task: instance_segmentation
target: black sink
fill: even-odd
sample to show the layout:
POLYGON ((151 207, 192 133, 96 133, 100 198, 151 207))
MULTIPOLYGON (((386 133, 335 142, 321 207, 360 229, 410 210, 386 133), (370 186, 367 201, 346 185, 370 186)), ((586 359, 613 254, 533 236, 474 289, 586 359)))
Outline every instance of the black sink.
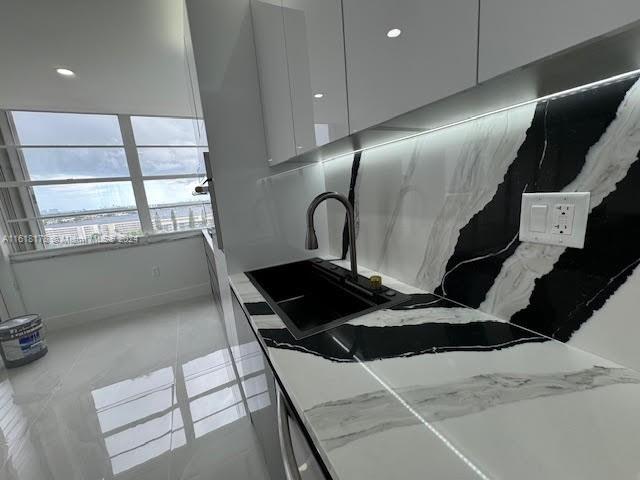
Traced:
POLYGON ((295 338, 300 339, 327 330, 359 316, 381 309, 391 307, 409 299, 407 295, 383 286, 377 289, 371 288, 369 280, 362 276, 356 281, 350 277, 350 271, 318 258, 311 259, 247 272, 247 276, 265 298, 274 311, 279 315, 295 338))

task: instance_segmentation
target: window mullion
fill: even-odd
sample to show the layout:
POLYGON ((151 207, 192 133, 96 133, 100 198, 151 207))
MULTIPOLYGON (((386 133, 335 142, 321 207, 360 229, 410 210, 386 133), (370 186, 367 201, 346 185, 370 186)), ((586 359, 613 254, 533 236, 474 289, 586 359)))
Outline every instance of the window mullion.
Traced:
POLYGON ((137 148, 135 142, 130 115, 118 115, 118 119, 123 140, 125 153, 126 156, 139 217, 143 233, 148 236, 153 233, 153 227, 142 175, 137 148))
POLYGON ((99 177, 93 178, 89 177, 85 178, 70 178, 47 180, 10 181, 8 182, 0 181, 0 187, 8 188, 25 187, 45 186, 56 185, 83 184, 92 183, 106 183, 125 182, 130 180, 130 177, 126 176, 120 177, 99 177))
MULTIPOLYGON (((21 205, 13 205, 13 207, 22 209, 27 216, 32 217, 38 216, 40 212, 35 200, 35 196, 31 188, 17 188, 17 198, 13 199, 21 205)), ((6 153, 10 163, 9 167, 13 178, 19 181, 24 180, 28 180, 24 160, 18 148, 7 148, 6 153)), ((6 111, 0 111, 0 127, 1 135, 7 143, 18 144, 16 131, 12 115, 6 111)), ((20 232, 35 235, 41 235, 44 231, 41 221, 29 221, 27 224, 30 231, 20 232)))

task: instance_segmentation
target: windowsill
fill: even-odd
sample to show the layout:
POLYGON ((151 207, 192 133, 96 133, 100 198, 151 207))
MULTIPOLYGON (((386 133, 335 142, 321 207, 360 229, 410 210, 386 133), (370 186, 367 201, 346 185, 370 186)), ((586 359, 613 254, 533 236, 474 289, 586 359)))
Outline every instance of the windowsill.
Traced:
POLYGON ((15 253, 10 254, 10 263, 18 263, 50 258, 115 250, 132 248, 173 241, 201 236, 203 229, 196 229, 187 231, 156 234, 148 236, 139 237, 137 243, 125 244, 107 244, 109 243, 81 246, 76 246, 62 247, 54 249, 15 253))

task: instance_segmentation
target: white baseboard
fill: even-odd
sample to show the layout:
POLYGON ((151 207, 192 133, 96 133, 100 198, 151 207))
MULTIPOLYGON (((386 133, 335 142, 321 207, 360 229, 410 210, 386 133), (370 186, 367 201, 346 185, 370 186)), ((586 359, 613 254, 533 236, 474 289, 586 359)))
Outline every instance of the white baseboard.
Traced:
POLYGON ((99 320, 151 307, 211 294, 211 288, 210 283, 197 284, 152 295, 109 304, 83 310, 44 318, 47 329, 53 331, 76 326, 92 321, 99 320))

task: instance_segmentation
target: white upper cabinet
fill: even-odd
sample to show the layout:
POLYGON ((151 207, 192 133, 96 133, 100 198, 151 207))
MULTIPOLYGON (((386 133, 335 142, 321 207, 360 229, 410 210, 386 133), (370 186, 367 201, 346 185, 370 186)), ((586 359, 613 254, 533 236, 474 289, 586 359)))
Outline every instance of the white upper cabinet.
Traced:
POLYGON ((348 125, 342 17, 340 0, 252 0, 252 13, 267 145, 270 164, 275 165, 292 157, 349 134, 348 125))
POLYGON ((474 86, 478 83, 583 42, 624 27, 640 19, 640 0, 472 0, 251 0, 254 31, 267 147, 270 164, 274 165, 315 148, 474 86))
POLYGON ((290 158, 296 154, 291 97, 285 41, 282 4, 280 0, 252 0, 251 9, 254 31, 257 61, 259 74, 263 116, 269 162, 272 166, 290 158))
POLYGON ((475 85, 476 81, 477 51, 478 2, 474 0, 343 0, 350 130, 355 132, 475 85), (393 29, 401 29, 401 35, 390 39, 386 34, 393 29))
POLYGON ((344 48, 341 4, 340 0, 283 0, 285 37, 289 71, 296 147, 296 153, 302 153, 316 147, 345 136, 349 134, 348 125, 344 48))
POLYGON ((503 73, 617 29, 640 19, 640 0, 635 0, 481 0, 480 17, 479 81, 483 81, 503 73))

